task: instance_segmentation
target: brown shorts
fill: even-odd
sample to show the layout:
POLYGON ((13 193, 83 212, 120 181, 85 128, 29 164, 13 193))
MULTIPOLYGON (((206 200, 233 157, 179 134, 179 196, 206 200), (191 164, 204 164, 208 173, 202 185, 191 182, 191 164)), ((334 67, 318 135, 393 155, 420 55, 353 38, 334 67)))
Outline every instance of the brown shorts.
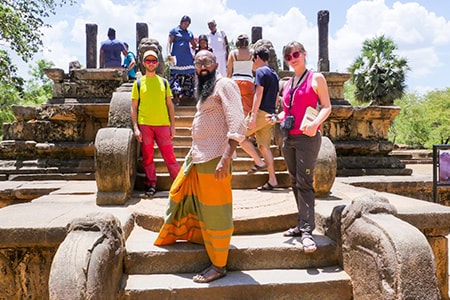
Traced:
MULTIPOLYGON (((256 118, 256 126, 254 129, 250 130, 248 129, 245 135, 248 137, 254 134, 255 135, 257 144, 265 146, 269 148, 271 144, 273 132, 273 125, 266 121, 266 116, 268 113, 262 110, 258 110, 256 118)), ((247 116, 246 119, 246 123, 248 123, 249 116, 247 116)))

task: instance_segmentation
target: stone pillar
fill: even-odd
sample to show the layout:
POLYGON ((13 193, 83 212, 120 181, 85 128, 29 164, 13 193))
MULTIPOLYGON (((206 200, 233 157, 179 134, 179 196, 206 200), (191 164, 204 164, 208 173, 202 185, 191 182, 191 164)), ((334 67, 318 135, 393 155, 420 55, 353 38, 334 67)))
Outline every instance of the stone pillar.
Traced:
POLYGON ((149 34, 148 29, 148 27, 146 23, 136 23, 136 50, 135 52, 137 56, 139 55, 138 52, 140 41, 144 38, 148 38, 149 34))
POLYGON ((262 27, 257 26, 253 26, 251 30, 251 42, 252 44, 256 43, 259 39, 262 39, 262 27))
POLYGON ((318 39, 319 44, 318 51, 318 72, 328 72, 330 68, 329 65, 328 41, 328 33, 329 15, 329 11, 325 10, 322 10, 318 12, 317 22, 318 20, 318 35, 319 41, 318 39))
POLYGON ((97 40, 98 28, 97 24, 86 24, 86 68, 97 68, 97 40))
POLYGON ((284 58, 285 46, 283 46, 282 53, 282 58, 281 56, 282 63, 282 67, 283 65, 282 69, 287 71, 289 70, 289 66, 287 62, 286 62, 284 58))

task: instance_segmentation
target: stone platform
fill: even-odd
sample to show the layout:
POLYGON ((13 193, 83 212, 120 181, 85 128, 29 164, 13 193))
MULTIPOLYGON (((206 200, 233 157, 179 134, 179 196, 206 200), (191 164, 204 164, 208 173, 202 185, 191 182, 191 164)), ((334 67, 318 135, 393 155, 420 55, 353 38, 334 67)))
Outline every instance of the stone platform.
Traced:
MULTIPOLYGON (((233 271, 232 266, 241 266, 243 261, 235 261, 239 256, 242 248, 255 247, 245 250, 254 253, 259 253, 265 244, 275 245, 271 251, 286 253, 278 258, 281 262, 291 248, 283 250, 290 243, 281 237, 281 232, 295 223, 297 211, 291 190, 282 188, 267 192, 253 190, 233 190, 235 231, 232 241, 233 256, 230 260, 230 275, 216 287, 225 289, 230 286, 252 283, 242 281, 243 276, 255 279, 261 278, 260 285, 251 287, 257 289, 289 282, 289 274, 296 274, 308 282, 308 273, 315 270, 322 274, 336 274, 335 279, 325 279, 316 286, 317 293, 332 280, 348 286, 349 282, 346 274, 336 268, 337 257, 332 258, 334 262, 326 261, 335 250, 336 244, 323 234, 333 210, 337 206, 348 204, 357 197, 374 191, 358 185, 370 183, 383 185, 397 183, 406 185, 413 183, 429 184, 432 180, 432 165, 409 165, 413 170, 412 176, 383 176, 337 177, 330 194, 326 197, 316 199, 316 210, 318 250, 313 256, 300 260, 306 268, 314 266, 313 269, 295 270, 280 272, 276 279, 272 276, 273 270, 264 271, 264 266, 258 271, 233 271), (249 240, 252 236, 255 240, 249 246, 249 240)), ((23 249, 36 246, 54 250, 66 237, 68 224, 74 219, 95 213, 111 213, 120 220, 126 241, 134 244, 127 245, 127 252, 137 247, 134 255, 144 255, 152 249, 152 241, 162 222, 167 203, 167 191, 158 192, 153 200, 146 198, 137 190, 125 206, 96 206, 96 181, 82 180, 84 181, 50 181, 30 182, 10 181, 0 182, 0 198, 14 195, 24 203, 12 203, 0 210, 0 255, 9 248, 23 249)), ((398 210, 398 217, 417 226, 431 227, 450 218, 450 209, 427 201, 422 201, 381 191, 398 210)), ((128 277, 130 290, 144 288, 147 277, 138 273, 128 277)), ((188 280, 190 275, 186 273, 182 277, 176 276, 170 278, 181 278, 180 285, 192 288, 197 288, 188 280)), ((153 275, 158 280, 167 280, 167 275, 153 275)), ((298 250, 298 245, 290 245, 298 250)), ((253 261, 248 257, 245 262, 253 261)), ((267 257, 261 261, 269 261, 267 257)), ((152 291, 146 290, 144 294, 152 291)))

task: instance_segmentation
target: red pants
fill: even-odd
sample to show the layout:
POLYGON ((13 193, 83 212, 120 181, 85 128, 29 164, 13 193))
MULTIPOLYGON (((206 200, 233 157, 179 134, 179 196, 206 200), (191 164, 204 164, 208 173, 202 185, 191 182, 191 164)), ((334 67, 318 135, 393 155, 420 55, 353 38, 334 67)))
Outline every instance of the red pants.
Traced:
POLYGON ((154 142, 156 142, 164 160, 172 179, 175 179, 180 169, 174 153, 172 139, 170 133, 170 126, 160 126, 138 125, 142 135, 141 153, 142 151, 142 163, 146 176, 144 183, 146 185, 150 185, 155 186, 157 180, 154 159, 154 142))

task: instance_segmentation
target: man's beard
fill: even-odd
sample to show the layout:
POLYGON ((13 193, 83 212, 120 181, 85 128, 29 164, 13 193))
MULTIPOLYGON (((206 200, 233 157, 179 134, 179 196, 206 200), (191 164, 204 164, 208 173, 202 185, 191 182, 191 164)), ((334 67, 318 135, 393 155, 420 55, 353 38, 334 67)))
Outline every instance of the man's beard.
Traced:
POLYGON ((216 74, 216 69, 215 69, 211 72, 208 71, 210 70, 206 70, 207 74, 201 74, 203 73, 198 74, 198 79, 196 91, 196 98, 201 102, 202 102, 208 98, 213 92, 215 86, 216 74))

